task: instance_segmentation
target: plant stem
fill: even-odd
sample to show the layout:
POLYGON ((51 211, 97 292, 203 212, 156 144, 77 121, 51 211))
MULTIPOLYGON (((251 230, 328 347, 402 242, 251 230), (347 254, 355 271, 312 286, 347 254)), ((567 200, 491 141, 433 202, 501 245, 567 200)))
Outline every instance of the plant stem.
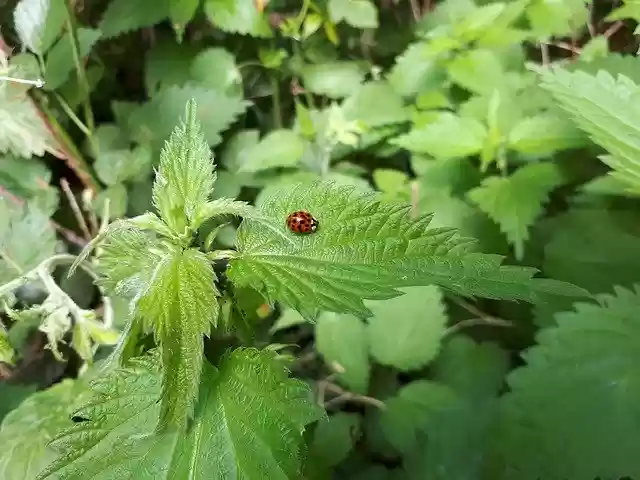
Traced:
POLYGON ((57 142, 64 156, 61 157, 74 172, 81 181, 85 187, 95 192, 99 191, 100 187, 97 181, 94 177, 89 166, 65 130, 60 124, 53 114, 51 113, 46 105, 46 98, 38 92, 34 92, 37 99, 37 106, 50 131, 57 142))
POLYGON ((278 80, 275 74, 271 74, 271 82, 273 93, 272 92, 273 112, 272 110, 274 126, 278 129, 282 128, 282 115, 280 105, 280 90, 278 80))
POLYGON ((88 131, 86 134, 91 146, 94 156, 98 153, 93 137, 93 133, 95 129, 95 125, 90 98, 90 90, 83 62, 80 53, 79 43, 75 23, 75 17, 73 9, 71 5, 71 0, 66 0, 65 2, 67 17, 67 27, 71 43, 73 58, 76 70, 79 85, 82 90, 85 115, 85 124, 88 131))

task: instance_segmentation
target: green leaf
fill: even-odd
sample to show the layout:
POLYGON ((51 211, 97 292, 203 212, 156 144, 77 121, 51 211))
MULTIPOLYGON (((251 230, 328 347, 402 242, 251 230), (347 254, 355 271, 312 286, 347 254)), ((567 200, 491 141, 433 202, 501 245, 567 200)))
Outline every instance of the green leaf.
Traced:
POLYGON ((524 254, 524 246, 529 237, 529 229, 541 213, 551 191, 563 183, 562 174, 556 165, 550 163, 528 164, 519 169, 509 177, 488 177, 483 181, 481 186, 469 192, 468 197, 474 202, 498 224, 510 242, 514 246, 516 258, 520 260, 524 254))
MULTIPOLYGON (((15 385, 4 382, 0 384, 0 422, 5 418, 8 413, 15 409, 28 397, 35 393, 36 389, 36 385, 15 385)), ((2 429, 0 426, 0 437, 3 437, 2 429)), ((3 462, 1 453, 0 455, 0 464, 3 462)))
POLYGON ((631 226, 635 224, 635 215, 618 211, 617 209, 592 208, 574 209, 554 219, 548 227, 549 240, 544 247, 544 257, 543 268, 546 274, 558 279, 572 282, 595 293, 610 291, 612 285, 626 286, 640 281, 640 237, 631 226))
POLYGON ((44 29, 40 36, 41 51, 45 52, 50 48, 61 33, 63 26, 67 18, 67 12, 64 0, 50 0, 44 29))
POLYGON ((151 171, 152 157, 152 151, 145 145, 141 145, 132 150, 127 149, 107 150, 101 148, 94 165, 98 178, 107 185, 113 186, 132 179, 141 179, 147 177, 151 171))
POLYGON ((482 150, 487 133, 485 128, 479 121, 466 117, 460 117, 450 113, 441 113, 435 121, 419 128, 415 128, 407 134, 398 137, 390 142, 414 153, 428 154, 434 157, 443 159, 450 158, 470 156, 478 153, 482 150))
POLYGON ((192 20, 195 15, 201 0, 171 0, 169 6, 169 17, 172 23, 178 39, 181 42, 186 25, 192 20))
POLYGON ((58 430, 68 424, 71 411, 71 404, 77 398, 79 391, 76 382, 67 380, 46 390, 31 395, 5 417, 0 428, 0 444, 4 445, 0 453, 0 474, 3 479, 14 479, 34 480, 40 470, 55 458, 55 452, 48 445, 58 430))
POLYGON ((216 289, 214 285, 215 275, 211 266, 205 255, 194 249, 177 249, 159 263, 155 269, 152 283, 137 303, 137 315, 153 326, 156 340, 162 345, 163 377, 159 430, 164 430, 172 426, 185 427, 188 419, 192 414, 197 395, 203 359, 203 335, 209 335, 211 326, 216 324, 219 311, 216 289))
POLYGON ((615 80, 609 73, 601 71, 595 76, 578 71, 572 73, 560 69, 542 72, 542 86, 551 93, 560 106, 573 118, 577 126, 588 134, 594 142, 606 149, 612 155, 600 158, 614 170, 613 175, 624 181, 636 191, 640 189, 640 130, 640 108, 635 100, 638 95, 639 87, 626 77, 620 76, 615 80))
POLYGON ((14 10, 14 26, 22 45, 38 55, 43 55, 42 42, 42 37, 46 23, 47 17, 50 7, 50 0, 20 0, 14 10))
MULTIPOLYGON (((44 88, 50 91, 56 90, 66 82, 74 68, 72 43, 69 35, 64 35, 55 44, 51 49, 46 58, 45 67, 45 84, 44 88)), ((79 48, 79 54, 81 58, 87 57, 91 51, 93 46, 101 36, 102 32, 98 30, 83 28, 78 28, 77 33, 79 48)))
POLYGON ((455 57, 447 67, 448 74, 454 82, 472 92, 479 94, 490 94, 495 88, 499 88, 505 81, 505 74, 503 66, 495 52, 483 49, 470 50, 455 57))
POLYGON ((171 253, 157 240, 152 238, 141 230, 128 224, 112 224, 113 229, 100 246, 101 252, 98 268, 101 277, 98 283, 109 292, 128 299, 137 298, 149 289, 157 267, 171 253))
POLYGON ((0 195, 0 284, 3 284, 27 272, 55 253, 56 247, 56 234, 48 218, 34 206, 28 204, 23 207, 10 204, 8 198, 0 195), (29 239, 28 243, 24 239, 29 239))
POLYGON ((198 210, 195 218, 193 228, 196 229, 205 221, 211 218, 220 216, 229 215, 248 217, 253 214, 253 207, 246 202, 234 200, 227 198, 218 198, 218 199, 202 204, 198 210))
POLYGON ((356 28, 366 29, 378 27, 378 12, 374 3, 369 0, 329 0, 328 7, 329 15, 332 21, 337 23, 343 20, 348 24, 356 28))
POLYGON ((434 379, 450 387, 460 394, 468 398, 485 398, 497 395, 503 389, 504 377, 509 370, 510 364, 509 354, 494 343, 486 342, 477 343, 472 339, 460 335, 452 338, 444 345, 436 361, 432 366, 434 379))
POLYGON ((363 85, 351 96, 344 101, 342 107, 346 119, 360 122, 367 127, 375 127, 398 123, 402 123, 409 120, 409 113, 404 104, 403 100, 390 86, 386 81, 373 81, 363 85))
POLYGON ((134 2, 127 0, 112 0, 109 4, 100 22, 99 27, 103 34, 104 38, 110 38, 135 30, 145 27, 149 27, 159 23, 169 17, 170 11, 171 0, 138 0, 134 2))
POLYGON ((160 156, 160 164, 156 174, 153 190, 153 202, 165 223, 177 234, 183 233, 185 227, 190 227, 194 224, 198 211, 208 200, 216 178, 212 158, 212 154, 205 140, 201 126, 197 119, 196 103, 192 100, 187 104, 184 122, 173 131, 160 156))
POLYGON ((411 44, 404 53, 396 57, 396 62, 389 73, 388 80, 393 88, 400 94, 404 96, 411 96, 431 88, 437 88, 446 77, 444 70, 437 65, 436 60, 437 56, 432 50, 428 42, 419 42, 411 44))
POLYGON ((132 139, 141 144, 148 144, 159 150, 177 125, 177 119, 183 117, 185 105, 191 100, 195 100, 198 107, 198 118, 205 138, 209 146, 214 146, 221 142, 220 133, 235 121, 236 117, 244 111, 248 103, 237 97, 231 97, 220 92, 203 87, 188 84, 183 87, 173 86, 160 91, 148 102, 135 108, 128 118, 127 123, 132 139))
POLYGON ((385 401, 386 407, 380 418, 380 424, 387 440, 400 452, 407 452, 417 443, 421 430, 424 430, 438 413, 452 407, 457 400, 457 395, 449 387, 425 380, 416 380, 402 387, 396 395, 385 401))
POLYGON ((230 96, 236 96, 241 98, 243 93, 242 80, 242 76, 236 64, 234 56, 226 50, 222 48, 209 48, 200 52, 193 60, 190 67, 190 74, 191 78, 203 86, 226 94, 230 96))
POLYGON ((543 329, 537 336, 537 344, 524 354, 526 365, 513 372, 509 378, 510 392, 502 399, 502 420, 494 442, 502 474, 498 478, 529 480, 543 478, 549 480, 639 477, 640 463, 634 447, 640 440, 636 422, 630 420, 640 415, 637 399, 640 394, 640 378, 636 366, 640 360, 640 325, 637 314, 640 303, 640 291, 616 288, 614 295, 601 295, 597 297, 598 304, 576 304, 575 311, 557 314, 557 326, 543 329))
POLYGON ((304 83, 305 89, 313 93, 326 96, 337 99, 349 96, 356 93, 364 79, 366 72, 358 62, 344 61, 337 61, 335 62, 327 62, 314 65, 306 65, 302 68, 301 75, 304 83))
POLYGON ((445 332, 447 318, 440 289, 432 286, 406 288, 404 295, 389 300, 366 303, 373 313, 373 317, 368 320, 367 333, 372 356, 381 364, 395 367, 404 371, 420 369, 435 358, 440 348, 440 342, 445 332))
POLYGON ((316 348, 333 371, 337 373, 337 378, 352 391, 362 394, 366 393, 369 381, 369 365, 367 335, 364 323, 359 319, 350 315, 339 315, 331 313, 324 313, 318 319, 315 330, 316 348))
POLYGON ((273 33, 265 14, 259 11, 256 6, 254 0, 206 0, 204 4, 204 10, 210 22, 222 31, 263 38, 271 38, 273 33))
POLYGON ((271 301, 280 301, 311 317, 321 310, 351 313, 368 317, 370 311, 362 304, 362 299, 384 299, 398 296, 397 287, 435 284, 459 293, 501 298, 534 300, 540 294, 583 296, 583 290, 564 283, 546 279, 532 279, 535 269, 501 265, 502 257, 469 253, 470 240, 458 237, 451 228, 429 229, 429 215, 412 218, 410 204, 381 203, 376 193, 367 193, 350 186, 337 186, 329 181, 281 187, 260 202, 259 218, 245 219, 239 228, 237 236, 238 255, 231 260, 228 276, 231 281, 240 286, 251 286, 271 301), (312 235, 296 235, 286 227, 286 218, 290 213, 302 209, 309 211, 319 222, 319 229, 312 235))
POLYGON ((51 173, 44 163, 38 159, 34 158, 29 159, 21 158, 11 155, 0 157, 0 185, 10 193, 15 196, 23 200, 33 199, 34 203, 45 213, 57 209, 58 194, 57 190, 48 183, 51 181, 51 173), (46 208, 47 205, 52 208, 46 208), (39 199, 42 203, 38 203, 39 199))
POLYGON ((243 152, 242 164, 238 170, 240 172, 249 172, 253 173, 272 168, 281 167, 291 167, 296 165, 302 157, 304 152, 304 144, 300 136, 291 130, 283 129, 277 129, 270 132, 257 143, 247 151, 243 152))
POLYGON ((127 367, 116 370, 93 382, 91 397, 76 410, 75 415, 87 419, 62 431, 51 444, 60 454, 40 475, 41 480, 57 478, 80 480, 89 477, 111 479, 115 475, 123 480, 154 480, 158 478, 189 478, 195 480, 210 479, 213 471, 216 478, 277 479, 295 478, 300 469, 300 457, 303 444, 301 433, 305 426, 320 417, 319 409, 311 402, 309 387, 299 380, 288 379, 286 372, 273 352, 250 349, 238 349, 222 360, 218 370, 207 364, 203 371, 199 399, 194 422, 186 432, 168 432, 159 435, 154 431, 161 395, 161 385, 157 358, 150 356, 134 359, 127 367))
POLYGON ((340 412, 330 416, 328 420, 319 422, 315 430, 312 442, 310 446, 310 455, 316 460, 326 467, 331 467, 339 464, 346 459, 352 449, 360 434, 360 416, 355 414, 340 412))
POLYGON ((199 50, 198 46, 188 43, 179 44, 172 39, 160 39, 145 53, 145 84, 148 95, 155 96, 157 92, 163 89, 174 85, 180 87, 184 86, 191 78, 191 65, 199 50))
POLYGON ((581 0, 562 0, 558 1, 546 0, 534 0, 527 6, 526 13, 533 33, 538 39, 545 40, 553 36, 569 36, 587 22, 589 14, 581 0))
POLYGON ((568 119, 547 113, 543 113, 532 117, 523 118, 520 122, 514 125, 508 136, 508 144, 510 148, 520 153, 542 156, 547 156, 559 151, 583 146, 586 142, 584 136, 568 119))

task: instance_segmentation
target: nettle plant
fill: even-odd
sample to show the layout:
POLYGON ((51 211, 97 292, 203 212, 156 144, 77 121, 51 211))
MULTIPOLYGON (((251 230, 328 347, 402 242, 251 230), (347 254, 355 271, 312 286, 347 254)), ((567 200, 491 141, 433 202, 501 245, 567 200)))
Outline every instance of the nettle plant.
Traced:
POLYGON ((230 198, 209 199, 217 181, 211 151, 201 132, 194 100, 187 104, 185 121, 175 129, 163 148, 153 187, 154 212, 106 225, 75 261, 71 271, 78 267, 97 272, 96 281, 106 296, 125 297, 129 302, 129 321, 111 355, 75 382, 66 381, 24 402, 20 417, 5 423, 3 434, 42 427, 42 423, 28 424, 29 402, 50 406, 56 421, 46 421, 50 453, 42 462, 39 479, 64 478, 294 478, 300 474, 305 448, 305 428, 325 415, 313 399, 310 385, 288 376, 288 357, 278 353, 278 346, 222 348, 217 355, 205 355, 205 339, 219 338, 229 331, 243 332, 250 311, 262 302, 284 304, 311 321, 321 312, 348 313, 364 319, 371 315, 363 300, 389 299, 401 295, 404 287, 435 284, 459 295, 531 301, 553 295, 580 297, 586 292, 567 283, 534 277, 535 269, 501 265, 502 257, 471 252, 472 241, 447 228, 429 228, 430 215, 415 214, 409 205, 327 181, 286 186, 273 192, 256 207, 230 198), (229 215, 242 217, 234 250, 210 250, 222 220, 229 215), (319 222, 316 231, 294 232, 286 219, 296 211, 307 211, 319 222), (203 239, 197 234, 210 223, 215 225, 203 239))

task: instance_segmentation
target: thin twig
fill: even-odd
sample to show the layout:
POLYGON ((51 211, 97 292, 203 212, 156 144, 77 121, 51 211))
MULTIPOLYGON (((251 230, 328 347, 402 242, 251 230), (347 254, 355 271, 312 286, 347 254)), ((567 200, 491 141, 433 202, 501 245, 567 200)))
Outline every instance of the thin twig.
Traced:
POLYGON ((550 57, 547 43, 541 42, 539 45, 541 53, 542 65, 547 66, 549 65, 550 61, 550 57))
POLYGON ((481 318, 475 318, 463 320, 451 326, 445 330, 445 336, 451 335, 465 328, 476 326, 485 326, 508 327, 513 327, 513 325, 510 321, 498 318, 492 317, 485 317, 481 318))
POLYGON ((617 22, 611 25, 603 34, 604 37, 608 39, 609 38, 616 33, 619 29, 623 27, 624 25, 622 21, 617 21, 617 22))
POLYGON ((79 85, 82 90, 85 115, 85 124, 88 130, 87 137, 91 145, 94 155, 98 153, 93 136, 95 125, 90 96, 90 89, 83 61, 80 55, 79 43, 75 21, 75 14, 69 0, 65 0, 68 33, 70 37, 72 53, 77 75, 79 85))
POLYGON ((62 178, 60 182, 63 191, 69 202, 75 217, 84 235, 85 240, 90 243, 92 237, 87 224, 81 210, 73 193, 70 188, 69 184, 66 179, 62 178))
POLYGON ((382 410, 386 409, 385 403, 375 398, 350 392, 331 382, 324 380, 325 384, 324 389, 338 395, 338 396, 324 403, 325 410, 342 403, 349 402, 360 403, 370 405, 382 410))
POLYGON ((463 320, 453 325, 446 330, 445 335, 449 335, 465 328, 482 325, 491 326, 512 327, 513 323, 507 320, 495 317, 484 312, 471 303, 457 296, 451 295, 449 297, 452 301, 472 314, 476 316, 476 318, 474 318, 463 320))

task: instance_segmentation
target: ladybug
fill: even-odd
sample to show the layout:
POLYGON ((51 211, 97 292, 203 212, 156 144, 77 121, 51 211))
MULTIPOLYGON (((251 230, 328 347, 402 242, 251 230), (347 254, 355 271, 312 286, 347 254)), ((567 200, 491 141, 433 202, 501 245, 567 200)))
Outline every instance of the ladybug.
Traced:
POLYGON ((307 211, 296 211, 288 215, 286 222, 287 226, 292 232, 302 234, 307 234, 315 232, 319 226, 319 222, 307 211))

